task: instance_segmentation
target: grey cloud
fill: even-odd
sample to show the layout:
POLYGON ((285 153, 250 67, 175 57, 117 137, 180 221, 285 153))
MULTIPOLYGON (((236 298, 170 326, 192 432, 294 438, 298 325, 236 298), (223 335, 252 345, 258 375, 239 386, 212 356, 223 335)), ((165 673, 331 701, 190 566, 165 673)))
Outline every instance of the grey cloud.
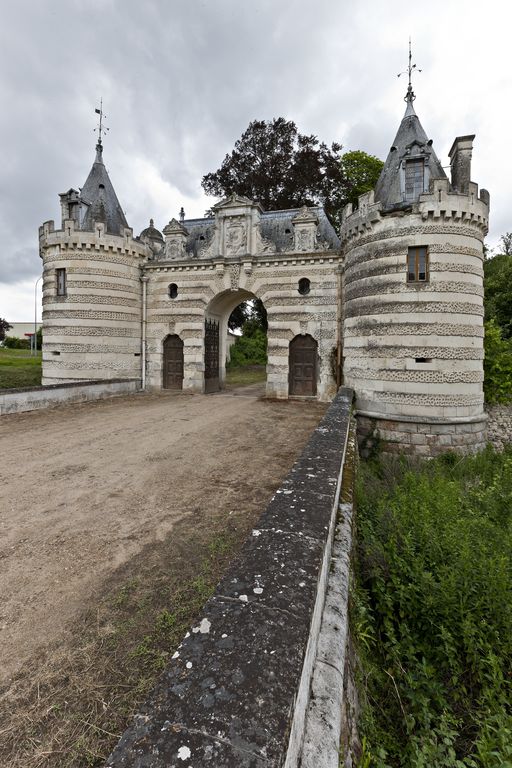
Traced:
MULTIPOLYGON (((58 217, 58 193, 83 184, 94 157, 94 107, 103 95, 110 131, 105 141, 105 158, 114 186, 136 232, 146 225, 150 211, 143 211, 148 195, 134 169, 138 158, 153 164, 163 179, 189 199, 198 196, 201 176, 217 167, 251 120, 283 115, 296 121, 300 129, 327 141, 339 140, 347 149, 364 149, 385 158, 400 120, 405 84, 395 76, 406 64, 407 35, 412 32, 423 71, 417 84, 419 114, 438 151, 458 132, 478 131, 479 113, 471 108, 479 93, 473 82, 483 69, 461 71, 459 61, 467 61, 465 38, 470 22, 472 0, 465 2, 463 16, 447 2, 433 0, 426 15, 423 8, 397 0, 390 16, 388 4, 375 0, 344 4, 331 0, 255 0, 251 4, 234 0, 59 0, 20 0, 3 5, 0 38, 0 97, 3 107, 0 136, 4 153, 0 170, 0 280, 35 276, 40 264, 27 254, 37 252, 37 229, 43 220, 58 217), (454 89, 467 88, 465 115, 450 108, 454 89), (432 73, 442 57, 445 70, 434 80, 432 73), (456 61, 451 70, 446 59, 448 43, 456 61), (457 38, 446 31, 457 20, 457 38), (426 107, 435 105, 435 122, 426 107), (445 115, 446 127, 437 122, 445 115)), ((486 37, 485 23, 493 30, 493 48, 488 50, 487 66, 491 67, 500 47, 494 37, 508 25, 505 17, 491 21, 480 15, 482 42, 486 37)), ((495 173, 484 180, 494 198, 508 196, 504 174, 495 173)), ((496 221, 506 230, 506 210, 496 221)), ((493 81, 489 76, 488 100, 491 104, 493 81)))

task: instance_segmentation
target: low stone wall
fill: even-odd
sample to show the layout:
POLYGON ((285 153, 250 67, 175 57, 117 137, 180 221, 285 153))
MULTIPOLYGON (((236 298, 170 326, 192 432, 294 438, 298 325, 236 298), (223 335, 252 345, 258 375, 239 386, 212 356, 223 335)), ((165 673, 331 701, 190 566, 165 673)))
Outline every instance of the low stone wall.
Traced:
POLYGON ((486 411, 488 418, 487 440, 498 450, 503 450, 504 446, 512 443, 512 403, 505 405, 486 405, 486 411))
POLYGON ((53 406, 66 403, 82 402, 112 397, 117 395, 134 393, 140 390, 140 379, 114 379, 113 380, 87 381, 36 387, 28 389, 18 389, 0 390, 0 415, 11 414, 47 408, 53 406))
MULTIPOLYGON (((186 634, 168 668, 105 764, 111 768, 162 768, 212 765, 216 768, 276 766, 298 767, 301 763, 308 718, 313 673, 325 650, 319 639, 328 585, 343 471, 349 431, 353 391, 343 387, 337 395, 300 457, 264 512, 240 554, 205 607, 197 625, 186 634)), ((349 559, 345 556, 342 579, 348 580, 349 559)), ((332 768, 338 766, 338 750, 334 750, 332 768)))

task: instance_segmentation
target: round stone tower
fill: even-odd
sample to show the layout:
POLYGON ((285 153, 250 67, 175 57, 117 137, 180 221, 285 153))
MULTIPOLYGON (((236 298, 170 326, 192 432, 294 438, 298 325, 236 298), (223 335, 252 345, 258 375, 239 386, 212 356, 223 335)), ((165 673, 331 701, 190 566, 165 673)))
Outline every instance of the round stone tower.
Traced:
POLYGON ((102 145, 100 140, 96 148, 96 157, 89 175, 80 193, 73 189, 60 195, 62 214, 62 228, 56 230, 53 221, 46 222, 39 230, 40 252, 43 264, 43 384, 119 378, 141 378, 141 295, 140 266, 147 254, 147 243, 134 240, 102 159, 102 145))
POLYGON ((486 440, 483 389, 483 240, 488 228, 489 194, 469 180, 473 136, 457 137, 450 152, 451 172, 450 183, 413 108, 414 94, 409 86, 406 111, 374 191, 361 195, 357 211, 350 205, 344 210, 341 236, 344 262, 343 275, 344 382, 355 389, 360 447, 364 454, 381 442, 386 452, 408 452, 428 456, 450 449, 472 451, 481 448, 486 440))

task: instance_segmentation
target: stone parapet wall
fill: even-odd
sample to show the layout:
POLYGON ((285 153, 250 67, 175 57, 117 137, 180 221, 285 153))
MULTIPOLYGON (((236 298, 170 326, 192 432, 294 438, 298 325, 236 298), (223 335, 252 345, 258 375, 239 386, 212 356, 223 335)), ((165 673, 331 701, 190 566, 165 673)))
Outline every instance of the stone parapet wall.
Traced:
POLYGON ((129 380, 120 379, 107 381, 87 381, 37 387, 30 389, 21 389, 5 390, 0 392, 0 415, 11 414, 42 409, 63 404, 83 402, 134 393, 140 390, 140 379, 129 380))
MULTIPOLYGON (((344 649, 347 628, 346 611, 350 540, 334 550, 337 560, 335 568, 331 568, 334 536, 349 431, 352 391, 342 389, 252 532, 241 553, 206 604, 196 626, 187 633, 163 675, 106 763, 109 768, 146 765, 155 768, 183 765, 250 768, 259 765, 311 768, 303 744, 311 744, 312 705, 317 709, 319 702, 310 702, 312 678, 316 689, 325 692, 320 667, 331 668, 343 691, 342 658, 333 667, 331 654, 344 649), (340 576, 338 596, 342 606, 326 603, 330 578, 335 570, 340 576), (321 629, 323 616, 331 627, 330 642, 321 629)), ((341 720, 341 706, 330 712, 321 741, 332 740, 331 723, 341 720)), ((339 759, 338 744, 332 744, 330 768, 337 768, 339 759)))

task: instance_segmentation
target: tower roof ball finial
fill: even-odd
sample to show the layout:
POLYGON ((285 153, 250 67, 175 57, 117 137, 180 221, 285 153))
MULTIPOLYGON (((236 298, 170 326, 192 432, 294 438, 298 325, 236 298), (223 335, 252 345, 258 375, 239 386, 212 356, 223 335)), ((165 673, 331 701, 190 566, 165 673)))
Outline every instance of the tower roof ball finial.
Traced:
POLYGON ((422 70, 418 68, 416 64, 412 64, 411 38, 409 36, 409 47, 408 66, 407 70, 398 74, 397 77, 407 74, 408 76, 408 86, 406 94, 404 98, 408 105, 411 109, 413 111, 412 103, 416 97, 412 88, 412 74, 414 70, 421 72, 422 70))

